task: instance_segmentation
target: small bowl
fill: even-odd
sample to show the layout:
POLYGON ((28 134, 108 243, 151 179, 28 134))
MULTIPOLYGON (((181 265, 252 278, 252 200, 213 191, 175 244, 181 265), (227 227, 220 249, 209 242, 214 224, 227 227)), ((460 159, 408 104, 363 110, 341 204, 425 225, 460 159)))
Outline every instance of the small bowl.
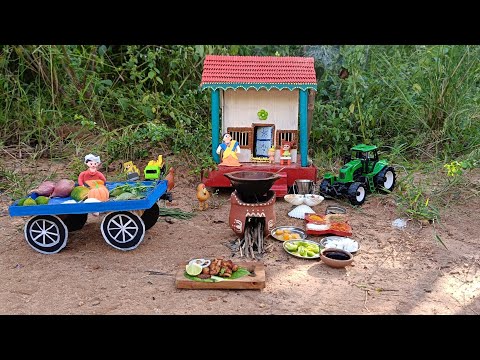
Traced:
POLYGON ((343 268, 349 265, 353 262, 353 256, 350 252, 341 249, 325 248, 320 253, 320 257, 323 262, 327 265, 334 268, 343 268), (331 257, 327 257, 330 255, 337 257, 345 257, 344 261, 340 259, 335 259, 331 257))
POLYGON ((321 203, 324 199, 324 197, 320 195, 312 194, 306 194, 305 196, 304 203, 309 206, 315 206, 321 203))
POLYGON ((304 195, 298 194, 287 194, 284 196, 284 200, 293 205, 299 205, 303 204, 304 200, 304 195))

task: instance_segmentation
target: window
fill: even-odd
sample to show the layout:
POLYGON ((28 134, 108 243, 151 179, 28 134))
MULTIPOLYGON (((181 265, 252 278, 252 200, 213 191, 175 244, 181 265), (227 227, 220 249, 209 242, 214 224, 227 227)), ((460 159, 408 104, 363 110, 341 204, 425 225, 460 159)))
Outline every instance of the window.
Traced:
POLYGON ((278 149, 280 149, 283 140, 284 141, 289 142, 293 144, 291 148, 296 150, 298 143, 298 130, 277 130, 277 133, 276 138, 277 136, 276 147, 278 149))
POLYGON ((231 138, 235 140, 238 142, 241 149, 248 149, 252 150, 253 142, 253 129, 250 127, 229 127, 228 129, 227 127, 227 132, 233 137, 231 138))
POLYGON ((275 138, 275 129, 274 125, 270 124, 253 124, 254 128, 254 151, 253 153, 254 157, 263 157, 268 158, 268 150, 273 146, 275 138))

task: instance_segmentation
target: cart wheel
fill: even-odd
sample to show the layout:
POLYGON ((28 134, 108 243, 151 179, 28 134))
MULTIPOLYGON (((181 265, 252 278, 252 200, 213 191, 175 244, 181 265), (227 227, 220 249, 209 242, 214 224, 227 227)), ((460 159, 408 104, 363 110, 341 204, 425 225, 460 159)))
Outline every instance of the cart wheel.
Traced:
POLYGON ((82 229, 86 222, 88 217, 88 214, 68 214, 66 215, 61 215, 59 216, 61 219, 65 224, 67 228, 70 232, 82 229))
POLYGON ((111 212, 103 218, 101 225, 101 232, 106 242, 115 248, 125 251, 135 249, 143 240, 145 232, 145 225, 142 219, 137 215, 127 211, 111 212))
POLYGON ((40 215, 34 217, 27 221, 24 230, 25 237, 30 246, 37 251, 44 254, 52 254, 57 253, 66 246, 68 238, 68 231, 67 227, 58 216, 48 215, 40 215))
POLYGON ((154 203, 152 207, 144 211, 141 217, 145 225, 145 230, 147 230, 154 226, 157 222, 159 217, 160 211, 159 207, 157 203, 154 203))

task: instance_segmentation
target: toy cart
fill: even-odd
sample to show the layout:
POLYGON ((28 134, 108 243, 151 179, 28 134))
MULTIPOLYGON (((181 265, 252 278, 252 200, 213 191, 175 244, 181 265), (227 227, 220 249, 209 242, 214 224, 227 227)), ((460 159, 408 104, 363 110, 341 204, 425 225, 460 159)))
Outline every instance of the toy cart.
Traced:
MULTIPOLYGON (((19 206, 17 200, 9 208, 9 216, 32 216, 26 223, 24 229, 24 236, 31 247, 40 253, 49 254, 57 253, 65 247, 67 243, 69 231, 80 230, 87 221, 88 213, 106 213, 100 226, 103 237, 107 243, 117 249, 126 251, 135 249, 142 241, 147 230, 157 223, 160 211, 157 201, 161 198, 171 199, 171 194, 167 192, 167 180, 158 181, 126 182, 108 182, 104 185, 111 191, 118 186, 128 184, 134 185, 139 184, 152 187, 146 193, 144 199, 116 200, 112 198, 105 202, 83 203, 64 203, 74 199, 69 197, 65 198, 52 198, 47 205, 19 206)), ((38 195, 34 193, 30 195, 34 200, 38 195)))

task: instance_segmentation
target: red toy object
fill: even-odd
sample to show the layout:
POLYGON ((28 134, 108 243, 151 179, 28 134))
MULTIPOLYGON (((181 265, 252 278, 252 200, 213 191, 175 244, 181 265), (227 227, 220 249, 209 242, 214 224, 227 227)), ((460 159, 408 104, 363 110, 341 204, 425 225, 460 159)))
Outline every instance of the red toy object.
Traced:
POLYGON ((291 142, 285 141, 287 142, 282 142, 282 147, 280 153, 280 165, 290 165, 291 163, 291 154, 290 150, 292 146, 291 142))
POLYGON ((316 214, 308 214, 305 216, 306 226, 306 233, 310 235, 324 235, 331 234, 339 236, 343 236, 347 237, 352 235, 352 227, 345 221, 337 221, 340 219, 331 219, 327 216, 316 214))

